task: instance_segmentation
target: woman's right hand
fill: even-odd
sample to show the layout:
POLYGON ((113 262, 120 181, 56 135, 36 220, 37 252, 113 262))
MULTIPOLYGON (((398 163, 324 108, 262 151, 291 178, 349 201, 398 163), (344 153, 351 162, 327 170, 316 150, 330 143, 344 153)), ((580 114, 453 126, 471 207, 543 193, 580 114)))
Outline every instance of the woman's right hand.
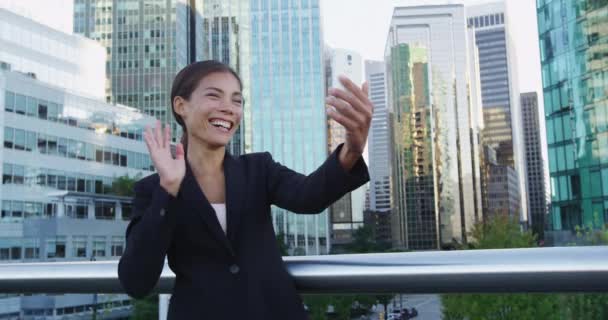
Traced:
POLYGON ((160 178, 160 185, 169 193, 173 196, 177 196, 182 181, 185 175, 186 169, 183 144, 179 143, 176 147, 176 155, 175 160, 171 154, 170 141, 171 134, 169 124, 163 129, 159 120, 157 120, 155 128, 147 126, 144 135, 144 139, 148 148, 149 152, 155 168, 160 178))

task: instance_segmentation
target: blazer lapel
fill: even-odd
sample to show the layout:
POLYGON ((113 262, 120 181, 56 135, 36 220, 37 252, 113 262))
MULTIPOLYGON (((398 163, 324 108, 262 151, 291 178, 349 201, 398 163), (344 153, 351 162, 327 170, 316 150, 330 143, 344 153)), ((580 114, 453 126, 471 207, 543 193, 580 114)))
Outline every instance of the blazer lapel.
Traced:
MULTIPOLYGON (((233 250, 227 237, 221 227, 217 218, 215 211, 201 189, 187 160, 186 163, 186 172, 182 187, 183 189, 180 193, 183 198, 183 201, 203 219, 204 223, 208 226, 210 231, 217 240, 229 251, 233 254, 233 250)), ((230 216, 227 208, 227 218, 230 222, 230 216)))
POLYGON ((225 194, 226 198, 227 224, 227 236, 231 243, 235 243, 237 231, 241 216, 241 207, 244 200, 243 187, 243 179, 245 175, 242 171, 242 167, 238 165, 238 161, 230 155, 227 151, 224 160, 224 169, 226 188, 225 194))

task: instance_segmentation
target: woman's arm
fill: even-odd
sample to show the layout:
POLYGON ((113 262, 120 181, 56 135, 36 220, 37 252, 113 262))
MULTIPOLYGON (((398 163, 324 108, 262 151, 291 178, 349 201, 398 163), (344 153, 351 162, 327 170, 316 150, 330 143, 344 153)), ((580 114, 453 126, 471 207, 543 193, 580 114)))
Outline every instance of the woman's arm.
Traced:
POLYGON ((297 213, 316 213, 320 212, 349 192, 369 181, 369 176, 367 168, 361 156, 365 147, 373 113, 373 105, 368 98, 368 87, 367 82, 360 88, 349 79, 341 75, 340 79, 343 89, 331 88, 326 103, 331 107, 327 107, 327 116, 345 127, 345 143, 339 146, 317 170, 308 176, 301 175, 275 162, 267 153, 268 191, 270 203, 297 213))
POLYGON ((267 174, 267 187, 270 203, 293 212, 311 214, 320 212, 349 192, 358 188, 369 180, 368 169, 362 157, 357 158, 350 170, 346 169, 340 160, 340 154, 344 145, 340 145, 336 149, 320 167, 308 176, 298 173, 274 161, 269 153, 265 153, 267 174))
POLYGON ((164 266, 165 258, 172 239, 175 226, 175 212, 169 212, 169 204, 174 197, 161 187, 157 179, 143 179, 135 185, 134 215, 126 230, 126 238, 127 242, 125 251, 119 261, 118 272, 120 281, 126 293, 135 298, 142 298, 149 294, 157 283, 164 266))

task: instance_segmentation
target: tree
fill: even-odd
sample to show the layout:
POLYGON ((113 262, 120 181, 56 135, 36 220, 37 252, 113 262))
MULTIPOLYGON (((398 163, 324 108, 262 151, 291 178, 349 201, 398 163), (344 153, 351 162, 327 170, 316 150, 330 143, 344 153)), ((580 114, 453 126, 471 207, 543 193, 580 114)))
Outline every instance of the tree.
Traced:
MULTIPOLYGON (((563 311, 565 319, 595 320, 608 319, 608 294, 586 293, 580 293, 574 294, 563 295, 562 300, 563 311)), ((590 226, 586 226, 582 227, 578 226, 575 229, 577 240, 573 245, 586 246, 604 245, 608 244, 608 229, 606 223, 596 230, 590 226)), ((599 222, 599 217, 595 216, 596 226, 602 225, 599 222)))
MULTIPOLYGON (((560 319, 561 315, 560 306, 560 297, 552 294, 451 294, 442 296, 443 312, 444 319, 453 320, 476 319, 560 319)), ((519 224, 507 216, 495 216, 490 218, 484 223, 479 223, 474 226, 470 236, 471 242, 464 249, 487 249, 510 248, 523 248, 536 246, 536 236, 529 231, 521 232, 519 224)))
POLYGON ((127 175, 122 176, 118 177, 112 182, 111 191, 112 194, 120 196, 130 196, 128 197, 134 196, 134 184, 140 179, 141 175, 139 174, 132 178, 127 175))
POLYGON ((142 299, 138 299, 134 300, 133 306, 134 306, 132 315, 130 319, 133 320, 142 320, 157 319, 159 318, 158 311, 159 298, 158 294, 152 294, 142 299))

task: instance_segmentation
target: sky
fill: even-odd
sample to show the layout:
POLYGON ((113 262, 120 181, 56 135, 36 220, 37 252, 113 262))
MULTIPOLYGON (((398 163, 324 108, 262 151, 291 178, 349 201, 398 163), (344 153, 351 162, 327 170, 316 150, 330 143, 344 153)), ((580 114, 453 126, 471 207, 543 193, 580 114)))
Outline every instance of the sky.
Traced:
MULTIPOLYGON (((365 59, 382 60, 387 36, 393 10, 395 6, 448 3, 463 3, 467 6, 492 2, 497 0, 377 0, 321 0, 324 40, 330 47, 348 49, 358 52, 365 59)), ((506 19, 516 19, 517 23, 510 23, 508 34, 512 39, 516 54, 519 79, 519 85, 521 92, 532 91, 540 91, 541 85, 540 64, 536 18, 535 0, 505 0, 507 11, 506 19)))

